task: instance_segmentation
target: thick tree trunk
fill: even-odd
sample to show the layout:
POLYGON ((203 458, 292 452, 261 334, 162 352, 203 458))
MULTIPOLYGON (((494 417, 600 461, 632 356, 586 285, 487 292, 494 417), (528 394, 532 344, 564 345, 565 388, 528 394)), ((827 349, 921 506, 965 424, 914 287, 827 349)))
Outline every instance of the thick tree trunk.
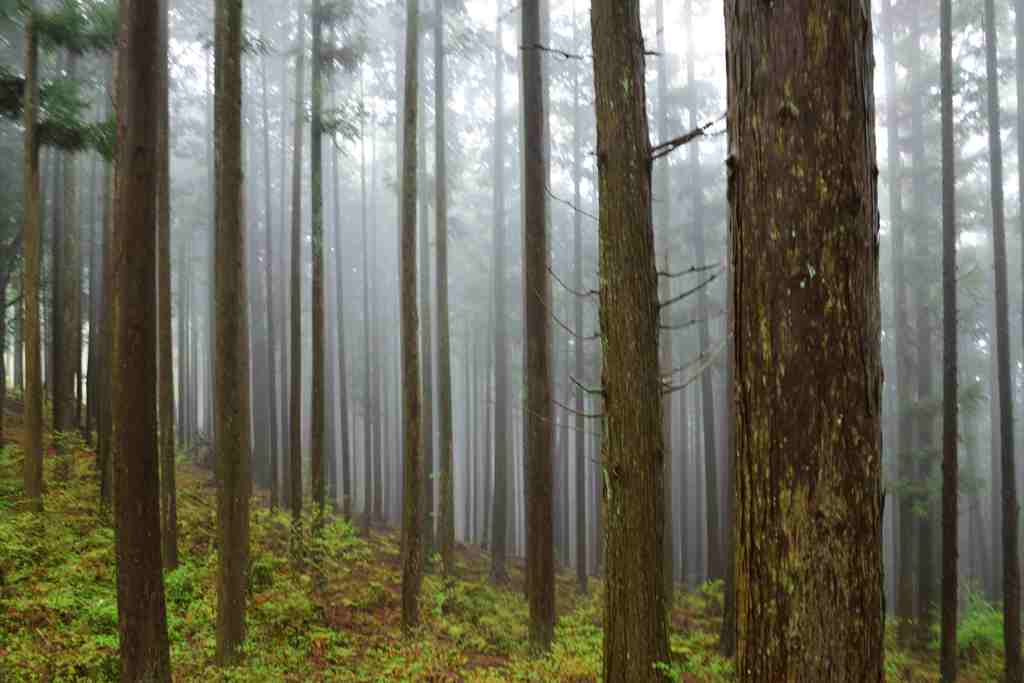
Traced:
POLYGON ((39 98, 38 67, 38 36, 34 29, 34 1, 29 1, 25 28, 25 96, 23 104, 25 220, 24 235, 23 298, 22 302, 25 338, 25 454, 23 475, 25 496, 30 510, 42 513, 43 461, 42 445, 43 427, 42 346, 40 316, 40 274, 42 262, 42 235, 39 148, 36 132, 36 120, 39 98))
POLYGON ((218 0, 215 7, 216 95, 215 106, 216 174, 216 216, 214 289, 216 353, 214 359, 214 447, 217 452, 218 480, 218 573, 217 662, 223 666, 239 662, 246 629, 245 620, 249 550, 249 501, 251 493, 249 363, 247 324, 246 252, 242 189, 243 179, 241 103, 242 99, 242 0, 218 0))
POLYGON ((117 345, 122 381, 115 381, 113 395, 117 420, 117 452, 132 456, 116 458, 115 483, 117 577, 121 681, 125 683, 140 681, 170 683, 171 675, 161 562, 157 418, 157 333, 156 294, 158 182, 160 15, 159 3, 125 0, 121 1, 117 100, 118 124, 116 214, 114 219, 119 253, 116 280, 119 310, 117 318, 117 345))
MULTIPOLYGON (((553 503, 551 351, 550 317, 551 299, 548 266, 549 251, 546 196, 547 184, 547 161, 543 144, 546 133, 541 50, 536 48, 522 50, 523 119, 525 144, 523 157, 524 171, 523 203, 525 388, 526 466, 526 564, 530 619, 530 647, 538 652, 549 651, 554 635, 555 611, 553 533, 553 503)), ((541 17, 539 0, 524 0, 522 7, 522 41, 527 46, 541 45, 541 17)))
POLYGON ((986 61, 991 195, 993 218, 993 254, 995 289, 996 344, 999 415, 998 425, 1002 481, 1002 505, 1003 595, 1005 682, 1018 683, 1022 680, 1020 597, 1020 561, 1018 553, 1018 514, 1015 469, 1013 414, 1013 393, 1010 366, 1007 266, 1003 182, 996 24, 994 0, 985 0, 986 61))
POLYGON ((162 551, 165 570, 178 566, 175 458, 174 390, 171 283, 171 247, 170 164, 168 30, 168 0, 160 0, 160 65, 159 110, 158 251, 158 304, 159 328, 158 341, 159 399, 161 520, 162 551))
POLYGON ((880 434, 881 383, 877 197, 875 159, 871 16, 860 3, 787 2, 784 12, 766 4, 727 0, 726 9, 730 152, 729 168, 736 381, 736 550, 739 681, 883 681, 883 630, 881 532, 882 509, 880 434))
POLYGON ((421 505, 423 465, 421 460, 420 369, 418 343, 416 260, 417 137, 419 60, 419 0, 407 0, 406 23, 401 208, 400 271, 400 314, 404 433, 403 517, 402 538, 403 559, 402 578, 402 628, 408 634, 419 624, 419 598, 423 569, 422 518, 421 505))
POLYGON ((603 662, 603 679, 608 683, 636 683, 664 680, 654 664, 668 660, 667 599, 664 593, 664 457, 661 401, 637 401, 637 396, 658 397, 663 390, 659 368, 659 307, 651 206, 651 153, 645 103, 644 58, 638 1, 596 0, 592 5, 592 20, 600 206, 599 222, 600 322, 604 355, 603 376, 605 427, 601 459, 606 507, 606 569, 603 662))

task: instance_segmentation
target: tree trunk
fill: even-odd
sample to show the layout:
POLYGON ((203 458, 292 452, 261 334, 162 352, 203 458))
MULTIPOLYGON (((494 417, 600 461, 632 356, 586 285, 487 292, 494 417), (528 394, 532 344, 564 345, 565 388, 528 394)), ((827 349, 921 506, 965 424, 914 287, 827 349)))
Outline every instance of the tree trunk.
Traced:
POLYGON ((402 628, 408 634, 419 625, 419 598, 423 569, 422 519, 421 504, 423 465, 421 459, 420 370, 419 366, 416 265, 417 138, 419 53, 419 0, 407 0, 406 23, 401 207, 400 273, 400 314, 404 431, 403 519, 402 536, 403 559, 402 578, 402 628))
POLYGON ((311 84, 312 106, 311 131, 311 206, 312 286, 311 431, 311 473, 313 501, 316 507, 313 532, 318 534, 322 527, 325 510, 325 490, 324 432, 325 418, 324 389, 325 361, 324 285, 323 224, 323 164, 322 153, 323 131, 323 93, 322 60, 323 27, 322 23, 321 0, 312 0, 312 77, 311 84))
POLYGON ((119 256, 116 270, 118 359, 123 380, 114 383, 117 453, 132 455, 116 458, 115 484, 117 579, 121 680, 170 683, 171 676, 161 559, 157 427, 157 339, 156 288, 159 156, 159 79, 152 76, 159 72, 160 3, 123 0, 120 10, 119 62, 117 84, 118 142, 116 157, 117 179, 115 227, 119 256))
POLYGON ((178 566, 175 454, 174 390, 171 283, 171 246, 170 165, 168 29, 168 0, 160 0, 160 64, 159 111, 158 250, 158 300, 159 332, 158 336, 159 356, 159 399, 161 519, 161 533, 164 569, 172 569, 178 566))
POLYGON ((736 385, 736 565, 738 633, 738 681, 883 681, 883 664, 880 313, 878 271, 878 227, 870 14, 859 3, 788 2, 784 12, 767 4, 726 1, 730 156, 728 160, 733 283, 736 385))
POLYGON ((958 594, 958 353, 957 345, 956 238, 953 98, 952 25, 951 0, 942 0, 941 7, 942 169, 943 221, 943 411, 942 570, 941 668, 943 683, 955 683, 957 675, 957 644, 956 637, 958 594))
POLYGON ((242 658, 241 647, 245 637, 245 615, 249 550, 249 501, 251 492, 249 366, 247 329, 246 252, 242 189, 243 178, 241 105, 242 101, 242 0, 218 0, 215 6, 215 64, 216 212, 214 285, 216 353, 214 359, 214 447, 217 452, 218 480, 218 574, 217 663, 226 666, 235 664, 242 658))
MULTIPOLYGON (((585 421, 584 417, 586 396, 583 388, 577 384, 575 388, 574 445, 575 475, 575 506, 576 522, 575 537, 577 590, 582 596, 588 593, 587 515, 586 454, 585 421)), ((573 235, 574 287, 578 293, 583 291, 581 187, 582 177, 582 150, 580 72, 579 60, 572 60, 573 92, 573 184, 574 188, 573 235)), ((583 383, 585 379, 584 353, 582 343, 584 336, 584 319, 583 298, 577 295, 574 299, 573 306, 575 337, 574 342, 574 374, 578 382, 583 383)), ((573 46, 579 45, 578 24, 574 4, 573 25, 573 46)))
POLYGON ((599 183, 600 322, 604 355, 603 376, 605 427, 601 460, 606 506, 606 568, 603 662, 603 678, 607 683, 661 681, 663 677, 654 664, 668 660, 667 601, 664 591, 664 447, 660 401, 637 401, 637 396, 656 397, 663 391, 659 367, 659 311, 651 204, 651 153, 646 111, 643 44, 638 0, 594 0, 592 18, 599 183))
POLYGON ((438 411, 440 478, 438 535, 444 573, 448 576, 454 576, 455 512, 454 495, 451 352, 448 287, 448 195, 446 161, 446 91, 443 2, 435 0, 436 12, 434 31, 435 129, 435 193, 436 277, 438 332, 438 411))
POLYGON ((503 0, 496 0, 495 67, 495 114, 493 171, 494 175, 493 237, 494 251, 493 259, 494 333, 494 385, 493 432, 494 443, 491 525, 489 543, 491 551, 491 581, 500 584, 507 582, 509 577, 506 565, 507 552, 508 476, 508 348, 506 310, 506 216, 504 178, 505 155, 504 94, 503 76, 505 56, 502 41, 503 0))
POLYGON ((303 263, 302 254, 302 167, 303 125, 305 117, 304 95, 305 45, 305 13, 302 0, 297 0, 298 18, 298 47, 295 72, 296 88, 292 177, 290 293, 290 338, 289 465, 289 499, 292 515, 291 552, 296 563, 301 559, 302 528, 302 426, 301 417, 302 395, 302 295, 301 290, 303 263))
MULTIPOLYGON (((271 509, 276 509, 279 503, 278 426, 278 393, 277 374, 278 370, 276 349, 277 331, 277 315, 272 284, 274 280, 273 267, 275 260, 271 197, 270 132, 267 75, 267 56, 263 55, 261 62, 262 127, 263 146, 265 231, 264 236, 264 278, 263 282, 267 322, 266 354, 267 372, 268 435, 270 502, 271 509)), ((268 11, 265 6, 262 13, 264 30, 268 31, 268 11)))
POLYGON ((35 8, 35 0, 30 0, 27 6, 25 29, 25 93, 23 106, 25 193, 24 209, 25 213, 23 284, 23 313, 25 340, 25 429, 24 490, 30 511, 41 513, 43 509, 43 458, 42 447, 43 427, 42 346, 40 318, 40 274, 42 262, 42 235, 39 149, 36 120, 40 92, 38 80, 38 42, 33 15, 35 8))
MULTIPOLYGON (((524 293, 524 327, 526 396, 524 417, 526 430, 526 564, 530 619, 530 643, 533 650, 540 652, 549 651, 554 635, 555 610, 553 534, 553 503, 551 351, 550 315, 551 299, 548 270, 547 183, 547 160, 542 142, 546 133, 543 86, 542 52, 536 48, 522 50, 523 119, 525 146, 523 151, 524 177, 523 195, 524 293)), ((541 16, 539 0, 524 0, 522 7, 522 41, 527 46, 541 45, 541 16)))
POLYGON ((996 343, 999 414, 998 428, 1000 445, 1002 478, 1002 505, 1003 597, 1005 682, 1019 683, 1022 679, 1020 598, 1020 572, 1018 550, 1018 516, 1015 469, 1013 414, 1013 391, 1010 367, 1007 267, 999 93, 996 24, 994 0, 985 0, 986 61, 991 195, 993 218, 993 254, 995 289, 996 343))
MULTIPOLYGON (((422 444, 424 475, 422 482, 424 488, 423 509, 423 539, 425 564, 429 568, 435 547, 434 478, 437 470, 434 451, 433 378, 433 327, 431 313, 431 274, 428 199, 427 192, 419 192, 419 198, 419 291, 421 324, 420 328, 422 389, 422 444)), ((418 119, 418 142, 421 152, 418 158, 419 183, 426 187, 426 130, 425 115, 418 119)), ((425 107, 426 89, 421 81, 417 96, 421 102, 421 107, 425 107)), ((425 51, 421 48, 424 35, 420 35, 420 69, 425 70, 425 51)))

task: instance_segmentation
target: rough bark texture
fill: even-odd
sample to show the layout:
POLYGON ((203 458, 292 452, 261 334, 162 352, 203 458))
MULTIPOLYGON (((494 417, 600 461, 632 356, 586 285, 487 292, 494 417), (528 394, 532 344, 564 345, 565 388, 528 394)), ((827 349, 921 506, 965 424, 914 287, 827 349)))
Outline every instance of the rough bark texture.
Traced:
POLYGON ((506 247, 507 243, 504 187, 505 141, 504 112, 504 51, 502 45, 503 0, 496 0, 495 70, 495 114, 493 171, 494 175, 493 238, 494 354, 493 469, 485 480, 492 481, 489 544, 491 551, 491 580, 498 584, 508 582, 507 558, 508 466, 508 349, 506 307, 506 247))
POLYGON ((120 310, 117 321, 119 376, 131 380, 114 383, 117 424, 117 452, 131 456, 116 458, 115 486, 117 577, 121 682, 170 682, 171 678, 161 559, 158 466, 157 407, 157 352, 156 274, 159 101, 159 3, 123 0, 120 9, 120 49, 117 92, 118 130, 115 232, 119 240, 116 279, 120 310))
POLYGON ((25 29, 25 69, 26 79, 23 120, 24 132, 25 210, 23 285, 23 311, 25 346, 25 433, 24 488, 29 510, 42 513, 43 462, 42 445, 43 400, 41 356, 40 277, 42 254, 42 236, 39 150, 36 119, 39 97, 38 70, 38 37, 34 30, 33 13, 35 5, 29 2, 25 29))
POLYGON ((289 356, 290 363, 289 434, 288 498, 292 514, 292 527, 291 550, 294 560, 298 561, 301 554, 302 479, 302 427, 301 420, 302 388, 302 345, 301 330, 302 308, 301 284, 302 280, 302 170, 303 124, 305 117, 304 96, 305 44, 304 4, 299 0, 297 4, 298 12, 298 50, 296 58, 296 86, 292 180, 290 275, 290 333, 289 356))
POLYGON ((402 629, 408 633, 419 624, 419 598, 423 569, 422 521, 421 512, 422 479, 420 405, 416 263, 417 140, 419 49, 419 0, 407 0, 406 25, 402 171, 400 257, 400 313, 404 432, 403 446, 404 450, 402 550, 403 554, 402 581, 402 629))
MULTIPOLYGON (((555 608, 554 583, 552 426, 553 420, 551 378, 550 288, 548 270, 548 238, 546 192, 547 166, 544 144, 546 124, 544 105, 542 55, 538 49, 527 49, 522 52, 523 119, 525 147, 523 151, 524 177, 523 205, 525 354, 526 396, 525 406, 526 448, 526 564, 530 619, 530 644, 535 651, 548 651, 554 636, 555 608)), ((524 0, 522 7, 522 40, 525 45, 541 45, 541 17, 539 0, 524 0)))
POLYGON ((638 683, 664 680, 654 664, 669 660, 663 576, 664 456, 661 401, 636 399, 659 396, 662 389, 659 366, 659 311, 651 204, 651 165, 644 76, 644 52, 638 0, 594 0, 592 10, 600 208, 599 220, 600 320, 604 364, 603 376, 605 423, 601 457, 605 504, 605 605, 602 679, 608 683, 638 683))
POLYGON ((999 412, 998 424, 1002 477, 1002 513, 1004 656, 1005 667, 1004 680, 1008 683, 1019 683, 1022 679, 1020 598, 1020 562, 1018 554, 1018 514, 1015 469, 1013 415, 1013 388, 1011 384, 1009 336, 1007 265, 1003 186, 1003 170, 997 57, 998 51, 994 0, 985 0, 986 59, 991 196, 993 219, 993 257, 994 261, 997 375, 999 412))
POLYGON ((159 117, 158 254, 158 292, 159 400, 161 518, 161 533, 164 567, 171 570, 178 565, 175 459, 174 387, 172 322, 170 233, 171 229, 170 185, 169 118, 168 8, 166 0, 160 0, 160 58, 159 117))
POLYGON ((435 123, 435 222, 436 278, 438 333, 438 414, 440 476, 438 538, 444 573, 450 577, 454 572, 455 514, 454 485, 451 350, 448 287, 448 205, 446 131, 446 89, 443 3, 436 1, 436 13, 434 29, 435 123))
POLYGON ((241 106, 242 102, 242 0, 218 0, 215 7, 215 58, 216 68, 215 131, 216 217, 214 286, 216 351, 214 359, 214 447, 217 453, 218 489, 218 572, 217 661, 222 665, 234 665, 241 657, 240 649, 245 637, 245 616, 249 551, 249 502, 251 494, 249 368, 247 329, 246 252, 242 191, 243 179, 241 106))
POLYGON ((870 15, 861 2, 825 3, 797 0, 775 5, 726 0, 726 17, 730 151, 729 184, 732 253, 736 389, 736 550, 739 682, 806 681, 883 681, 883 627, 881 537, 882 504, 880 446, 881 385, 877 191, 875 161, 872 33, 870 15))

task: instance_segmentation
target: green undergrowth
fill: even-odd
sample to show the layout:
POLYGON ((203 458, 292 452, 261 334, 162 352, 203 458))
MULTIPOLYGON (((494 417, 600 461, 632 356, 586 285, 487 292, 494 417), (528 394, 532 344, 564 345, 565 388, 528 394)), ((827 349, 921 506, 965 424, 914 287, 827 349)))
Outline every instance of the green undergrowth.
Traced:
MULTIPOLYGON (((421 605, 422 625, 412 637, 403 637, 400 627, 400 540, 390 530, 376 529, 367 540, 345 520, 332 517, 317 544, 305 537, 306 557, 315 557, 325 580, 319 591, 309 563, 300 570, 289 559, 290 516, 257 507, 253 510, 247 641, 244 666, 223 670, 212 667, 215 644, 215 493, 207 472, 180 462, 178 474, 181 564, 164 575, 174 681, 227 681, 480 682, 596 683, 599 679, 602 641, 601 618, 603 599, 600 581, 592 581, 590 596, 577 597, 571 574, 559 574, 557 585, 558 620, 552 652, 541 658, 530 657, 527 645, 527 608, 522 593, 522 567, 513 563, 511 584, 498 588, 488 583, 489 558, 475 548, 460 547, 454 581, 431 572, 424 580, 421 605)), ((15 445, 0 450, 0 681, 114 681, 117 676, 117 619, 113 529, 97 515, 94 455, 79 450, 66 483, 54 481, 54 457, 47 457, 45 512, 38 516, 21 511, 21 454, 15 445)), ((712 582, 693 592, 677 592, 670 625, 672 660, 659 665, 667 680, 708 683, 732 680, 731 663, 716 654, 722 607, 722 585, 712 582)), ((961 649, 965 657, 965 681, 982 680, 997 664, 1002 622, 990 606, 975 597, 961 629, 961 649)), ((935 681, 930 650, 911 657, 889 643, 888 681, 935 681)))

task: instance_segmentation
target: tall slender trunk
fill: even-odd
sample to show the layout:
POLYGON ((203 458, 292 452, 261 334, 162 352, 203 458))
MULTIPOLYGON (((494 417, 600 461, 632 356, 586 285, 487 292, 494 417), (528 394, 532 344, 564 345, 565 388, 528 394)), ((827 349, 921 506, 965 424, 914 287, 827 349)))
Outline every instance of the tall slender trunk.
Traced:
MULTIPOLYGON (((271 179, 269 103, 268 99, 267 66, 268 59, 265 54, 261 60, 261 73, 263 166, 264 220, 264 274, 263 283, 267 322, 266 341, 267 386, 268 392, 266 399, 268 410, 266 429, 268 433, 270 505, 275 510, 279 503, 278 429, 277 338, 277 315, 272 284, 274 280, 273 267, 275 260, 273 226, 271 179)), ((261 14, 264 31, 269 29, 268 22, 269 14, 265 5, 261 14)))
POLYGON ((290 357, 289 446, 289 499, 292 515, 292 536, 291 540, 293 559, 297 560, 301 552, 302 478, 302 428, 301 415, 302 393, 302 294, 301 289, 303 265, 302 252, 302 161, 303 127, 305 116, 304 97, 305 45, 305 14, 302 0, 297 0, 296 6, 298 13, 297 23, 298 43, 295 74, 296 86, 291 202, 290 303, 290 338, 289 353, 290 357))
MULTIPOLYGON (((586 395, 582 386, 575 387, 574 445, 575 477, 575 510, 576 520, 575 539, 577 591, 582 595, 586 595, 588 591, 587 515, 586 454, 585 420, 584 416, 586 395)), ((577 59, 572 61, 573 96, 573 201, 576 208, 573 212, 573 255, 574 287, 578 293, 583 291, 582 227, 582 195, 581 191, 582 173, 582 140, 580 67, 577 59)), ((584 336, 584 319, 583 298, 577 295, 573 301, 574 329, 574 377, 580 384, 585 381, 584 351, 582 343, 584 336)), ((580 45, 575 0, 573 6, 573 46, 580 45)))
MULTIPOLYGON (((434 394, 433 371, 433 328, 431 312, 431 273, 428 198, 426 191, 419 191, 419 292, 421 325, 420 329, 422 389, 422 440, 424 476, 422 482, 424 487, 423 512, 423 539, 425 563, 429 566, 435 549, 434 482, 437 467, 434 445, 434 425, 433 402, 434 394)), ((425 115, 418 119, 417 135, 420 152, 418 159, 419 184, 426 188, 426 128, 425 115)), ((426 88, 421 80, 417 96, 421 109, 425 108, 426 88)), ((425 71, 426 51, 421 49, 425 33, 419 36, 421 44, 419 69, 425 71)))
POLYGON ((646 94, 639 4, 638 0, 595 0, 592 5, 592 20, 600 207, 599 220, 600 324, 602 337, 605 432, 601 458, 607 516, 606 520, 603 680, 609 683, 660 681, 665 677, 654 665, 668 659, 667 608, 664 577, 664 465, 663 418, 660 400, 636 401, 637 396, 658 397, 662 390, 659 366, 659 310, 651 203, 651 151, 646 110, 646 94))
POLYGON ((1001 134, 996 24, 994 0, 985 0, 985 30, 991 196, 993 219, 993 254, 995 289, 996 346, 999 413, 998 425, 1002 475, 1002 524, 1004 646, 1005 678, 1006 682, 1019 683, 1022 679, 1020 596, 1020 562, 1018 554, 1018 515, 1015 468, 1013 417, 1013 389, 1011 384, 1009 336, 1009 316, 1001 134))
MULTIPOLYGON (((341 187, 339 175, 337 154, 331 154, 332 177, 334 192, 334 219, 336 291, 337 311, 337 345, 336 358, 339 388, 340 431, 341 447, 342 509, 346 518, 351 518, 352 492, 350 416, 348 385, 346 326, 344 321, 345 299, 343 286, 344 272, 341 243, 341 187)), ((334 95, 332 91, 332 105, 334 95)))
MULTIPOLYGON (((524 329, 526 394, 524 420, 525 425, 526 563, 530 618, 530 644, 535 651, 549 651, 554 635, 555 609, 554 581, 552 424, 553 420, 551 377, 550 283, 548 271, 547 160, 543 143, 547 129, 543 86, 542 52, 535 48, 522 51, 521 68, 523 126, 524 130, 523 171, 524 329)), ((539 0, 524 0, 522 7, 522 41, 527 46, 541 44, 541 10, 539 0)))
POLYGON ((159 117, 158 180, 158 302, 159 332, 158 336, 159 410, 161 521, 161 533, 164 567, 171 570, 178 565, 175 454, 174 390, 171 283, 171 247, 170 162, 168 28, 168 0, 160 0, 159 92, 158 113, 159 117))
POLYGON ((502 584, 509 579, 506 564, 507 554, 508 474, 508 365, 506 305, 506 212, 504 191, 505 139, 504 114, 504 51, 502 43, 503 0, 496 0, 495 61, 495 114, 493 171, 494 175, 493 236, 494 253, 493 257, 494 335, 494 453, 490 544, 491 552, 491 580, 502 584))
POLYGON ((435 191, 436 279, 438 330, 438 412, 440 477, 438 537, 445 575, 454 575, 454 550, 455 536, 453 428, 452 422, 451 353, 448 288, 448 195, 446 163, 446 98, 444 28, 443 2, 435 0, 436 12, 434 31, 435 129, 435 191))
POLYGON ((958 388, 956 261, 956 237, 953 98, 952 25, 951 0, 941 0, 942 157, 943 233, 942 279, 943 285, 943 403, 942 570, 941 669, 943 683, 954 683, 957 676, 957 645, 956 636, 958 597, 958 388))
POLYGON ((316 509, 315 534, 320 532, 325 512, 325 475, 324 442, 325 408, 324 397, 325 353, 324 291, 323 216, 323 89, 322 65, 323 31, 321 0, 312 0, 312 77, 311 84, 312 106, 311 131, 311 202, 312 290, 311 427, 311 465, 312 495, 316 509))
POLYGON ((24 469, 23 476, 25 494, 30 510, 41 514, 43 507, 43 455, 42 451, 43 411, 41 352, 42 346, 40 318, 40 275, 42 260, 42 236, 39 149, 36 118, 39 104, 38 61, 38 36, 35 30, 35 0, 29 0, 25 32, 25 82, 23 112, 24 140, 24 173, 25 209, 23 285, 23 313, 25 340, 25 427, 26 431, 24 469))
POLYGON ((115 233, 118 239, 118 257, 116 271, 118 360, 134 374, 114 383, 117 453, 132 456, 115 458, 117 592, 121 681, 171 682, 171 673, 161 560, 157 423, 157 315, 156 310, 159 107, 159 80, 152 77, 159 69, 160 4, 127 0, 121 3, 117 89, 118 134, 115 233))
POLYGON ((416 246, 417 142, 419 61, 419 0, 406 0, 405 72, 404 96, 400 251, 400 315, 404 432, 403 518, 402 537, 403 558, 402 577, 402 628, 408 634, 419 624, 419 598, 423 568, 422 519, 421 504, 423 465, 421 459, 420 372, 418 352, 418 319, 416 307, 416 246))

